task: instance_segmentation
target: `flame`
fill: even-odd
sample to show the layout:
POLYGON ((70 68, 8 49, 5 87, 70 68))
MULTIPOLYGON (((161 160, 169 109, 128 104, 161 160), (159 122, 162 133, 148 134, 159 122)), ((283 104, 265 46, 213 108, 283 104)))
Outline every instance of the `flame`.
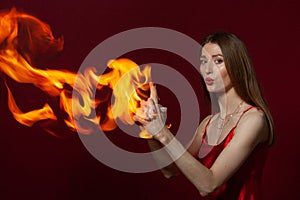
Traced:
POLYGON ((121 75, 120 73, 118 79, 117 77, 118 82, 112 81, 112 85, 113 93, 115 97, 115 101, 111 111, 115 117, 117 117, 121 119, 123 123, 128 124, 133 124, 134 122, 129 114, 135 113, 138 106, 138 102, 142 99, 139 96, 136 91, 136 87, 141 87, 144 91, 150 88, 142 86, 149 82, 150 72, 151 74, 151 68, 148 66, 145 67, 143 71, 141 71, 137 64, 130 60, 126 59, 119 59, 109 62, 109 68, 114 69, 120 69, 121 75), (141 80, 141 77, 144 77, 144 81, 141 80), (122 109, 127 108, 129 109, 122 109))
POLYGON ((30 111, 26 113, 24 113, 20 110, 16 104, 11 92, 7 85, 6 85, 8 92, 8 99, 9 103, 8 105, 9 109, 13 114, 14 118, 20 123, 24 125, 31 126, 37 121, 39 120, 50 119, 55 120, 57 119, 49 105, 46 103, 43 108, 35 110, 30 111))
MULTIPOLYGON (((139 101, 143 98, 147 98, 144 91, 149 89, 148 83, 151 77, 151 66, 146 66, 142 71, 137 64, 130 60, 123 58, 109 61, 107 65, 110 70, 109 72, 101 75, 97 75, 97 70, 92 67, 88 68, 82 73, 76 73, 66 70, 41 69, 37 67, 44 61, 54 58, 56 54, 63 49, 63 38, 54 38, 49 25, 34 17, 25 13, 21 13, 12 8, 9 12, 0 13, 0 71, 14 81, 21 83, 31 83, 51 97, 59 97, 60 107, 67 115, 64 120, 65 124, 72 130, 78 130, 80 133, 87 134, 91 132, 91 127, 82 126, 76 122, 82 120, 87 121, 105 130, 113 130, 117 126, 115 120, 119 119, 123 123, 133 125, 132 115, 136 110, 139 105, 139 101), (94 99, 93 90, 100 91, 106 88, 110 88, 113 92, 114 102, 108 102, 108 94, 104 97, 94 99), (107 103, 105 118, 101 120, 101 113, 94 115, 92 111, 98 108, 103 102, 107 103)), ((56 116, 48 102, 41 108, 37 108, 26 113, 21 110, 16 103, 8 84, 5 80, 8 93, 8 108, 16 120, 20 123, 27 126, 31 126, 38 121, 45 120, 49 120, 56 121, 59 116, 56 116)))

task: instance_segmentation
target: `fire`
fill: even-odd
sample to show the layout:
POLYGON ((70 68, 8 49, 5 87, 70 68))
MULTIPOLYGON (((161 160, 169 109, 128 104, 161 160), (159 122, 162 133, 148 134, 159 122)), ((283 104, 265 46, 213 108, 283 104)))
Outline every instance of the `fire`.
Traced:
MULTIPOLYGON (((79 133, 88 134, 91 132, 91 128, 87 127, 75 126, 76 121, 84 120, 101 127, 104 130, 112 130, 116 128, 115 120, 119 119, 123 123, 132 125, 134 122, 131 117, 139 105, 139 101, 143 98, 147 98, 146 92, 150 87, 146 84, 150 81, 151 67, 147 66, 142 70, 137 64, 130 60, 123 58, 109 61, 107 65, 110 70, 109 72, 101 75, 97 75, 97 70, 92 67, 85 70, 84 73, 76 73, 66 70, 41 69, 36 67, 40 62, 40 58, 50 59, 63 49, 63 38, 54 38, 49 25, 34 17, 25 13, 21 13, 13 9, 8 12, 0 13, 0 71, 13 80, 20 83, 28 83, 32 84, 50 96, 55 97, 59 97, 60 103, 60 108, 68 115, 64 120, 66 125, 72 130, 78 129, 79 133), (106 111, 105 119, 101 119, 101 114, 93 115, 92 110, 98 108, 103 101, 108 101, 108 98, 93 98, 93 89, 100 91, 106 87, 110 88, 113 92, 114 101, 108 104, 106 111)), ((48 102, 41 108, 37 108, 28 112, 23 112, 18 106, 15 101, 14 96, 9 87, 8 83, 6 83, 8 94, 8 108, 16 120, 20 123, 27 126, 31 126, 35 123, 42 120, 51 120, 56 121, 59 116, 56 116, 48 102)))
POLYGON ((109 68, 114 69, 113 72, 118 71, 115 69, 120 69, 121 74, 117 78, 118 82, 112 81, 112 85, 111 85, 115 99, 115 102, 111 110, 113 115, 121 119, 123 123, 130 124, 134 123, 130 115, 131 113, 135 113, 138 106, 138 102, 142 99, 139 96, 136 91, 136 87, 145 90, 149 89, 148 87, 142 86, 149 82, 150 73, 151 68, 147 65, 142 72, 140 69, 134 62, 126 59, 120 59, 118 60, 114 60, 109 63, 109 68), (144 77, 143 81, 139 78, 144 77), (128 108, 128 110, 122 109, 123 108, 128 108))
POLYGON ((50 119, 55 120, 57 119, 49 105, 46 103, 43 108, 36 110, 31 111, 26 113, 24 113, 20 110, 16 104, 14 99, 12 95, 10 90, 6 84, 8 92, 8 100, 9 104, 8 105, 9 109, 12 113, 15 119, 20 123, 24 125, 31 126, 37 121, 39 120, 50 119))

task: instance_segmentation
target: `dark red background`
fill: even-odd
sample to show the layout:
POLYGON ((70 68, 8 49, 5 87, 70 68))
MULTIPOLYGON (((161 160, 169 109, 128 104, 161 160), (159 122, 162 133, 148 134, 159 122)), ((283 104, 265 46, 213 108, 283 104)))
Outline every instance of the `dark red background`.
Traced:
MULTIPOLYGON (((300 181, 299 170, 300 165, 298 161, 299 125, 299 90, 298 86, 299 64, 299 38, 300 32, 298 4, 296 0, 284 0, 241 1, 237 0, 217 1, 145 1, 137 0, 123 1, 107 0, 103 1, 89 0, 72 1, 20 0, 11 1, 1 0, 0 9, 7 9, 14 6, 19 10, 27 12, 48 23, 56 36, 64 35, 65 41, 65 47, 61 55, 46 67, 53 68, 62 68, 76 71, 85 57, 94 47, 107 38, 122 31, 143 26, 155 26, 169 28, 179 31, 199 41, 202 37, 208 33, 220 30, 235 32, 247 45, 254 63, 257 75, 274 118, 277 131, 277 143, 270 151, 270 155, 265 168, 264 179, 265 199, 299 199, 300 195, 298 190, 300 181)), ((65 139, 59 139, 48 134, 38 126, 31 128, 25 127, 17 123, 12 117, 7 108, 7 93, 1 80, 0 117, 1 136, 0 145, 1 158, 0 199, 138 199, 196 199, 198 194, 191 184, 182 176, 169 180, 164 179, 158 171, 144 174, 131 174, 117 171, 105 166, 90 155, 84 147, 76 134, 63 130, 69 136, 65 139)), ((40 95, 45 97, 28 86, 17 85, 16 95, 22 102, 35 103, 31 96, 40 95)), ((122 135, 114 138, 117 142, 130 145, 122 135)))

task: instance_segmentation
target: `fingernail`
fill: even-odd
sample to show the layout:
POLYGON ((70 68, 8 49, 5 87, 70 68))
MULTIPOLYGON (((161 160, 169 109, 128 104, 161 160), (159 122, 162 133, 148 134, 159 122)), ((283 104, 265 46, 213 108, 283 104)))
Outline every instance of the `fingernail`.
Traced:
POLYGON ((149 85, 154 86, 155 86, 155 83, 153 82, 149 82, 149 85))

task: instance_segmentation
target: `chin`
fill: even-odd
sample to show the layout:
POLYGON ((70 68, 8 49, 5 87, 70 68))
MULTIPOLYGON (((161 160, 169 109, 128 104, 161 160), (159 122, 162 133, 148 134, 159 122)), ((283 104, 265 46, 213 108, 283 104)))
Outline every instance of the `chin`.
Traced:
POLYGON ((226 92, 225 88, 217 88, 207 87, 208 92, 211 93, 217 93, 215 94, 219 93, 218 94, 226 93, 226 92))

